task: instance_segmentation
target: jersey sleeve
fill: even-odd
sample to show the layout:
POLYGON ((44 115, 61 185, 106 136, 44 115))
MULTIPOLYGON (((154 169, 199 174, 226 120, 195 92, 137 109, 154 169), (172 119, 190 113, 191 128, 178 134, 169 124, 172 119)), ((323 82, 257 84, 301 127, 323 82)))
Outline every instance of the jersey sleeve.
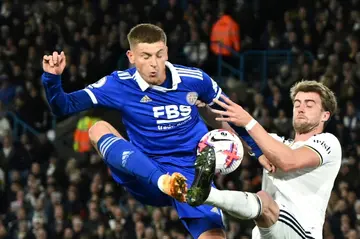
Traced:
POLYGON ((320 161, 320 165, 322 165, 328 163, 332 161, 341 160, 342 155, 342 151, 341 146, 339 141, 333 134, 327 133, 323 133, 311 137, 305 144, 304 147, 306 147, 312 150, 316 153, 318 154, 320 161))
POLYGON ((201 101, 209 105, 212 105, 214 99, 218 99, 220 96, 222 92, 222 90, 218 85, 209 75, 204 72, 202 72, 203 78, 203 80, 197 82, 197 92, 201 101))
POLYGON ((274 133, 269 133, 270 136, 276 140, 280 142, 284 142, 284 140, 285 138, 278 135, 274 133))
POLYGON ((122 96, 122 85, 120 82, 121 80, 116 72, 113 72, 112 74, 105 76, 96 82, 86 87, 84 90, 90 98, 94 106, 99 106, 113 108, 116 101, 116 105, 122 107, 125 97, 122 96))

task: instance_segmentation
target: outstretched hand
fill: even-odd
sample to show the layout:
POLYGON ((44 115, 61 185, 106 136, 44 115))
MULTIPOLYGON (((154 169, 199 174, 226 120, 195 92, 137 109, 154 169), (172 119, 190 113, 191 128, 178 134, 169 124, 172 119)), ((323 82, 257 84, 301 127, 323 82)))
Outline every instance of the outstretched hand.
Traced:
POLYGON ((42 65, 45 72, 57 75, 61 75, 63 72, 66 65, 66 58, 63 50, 59 55, 58 52, 54 51, 52 55, 44 55, 42 65))
POLYGON ((222 107, 225 110, 220 110, 212 109, 212 113, 213 112, 217 114, 222 116, 215 119, 219 121, 230 122, 237 126, 242 127, 246 125, 250 122, 252 118, 250 114, 239 105, 235 103, 225 96, 221 94, 220 98, 224 101, 223 102, 217 99, 213 100, 214 102, 215 103, 222 107))

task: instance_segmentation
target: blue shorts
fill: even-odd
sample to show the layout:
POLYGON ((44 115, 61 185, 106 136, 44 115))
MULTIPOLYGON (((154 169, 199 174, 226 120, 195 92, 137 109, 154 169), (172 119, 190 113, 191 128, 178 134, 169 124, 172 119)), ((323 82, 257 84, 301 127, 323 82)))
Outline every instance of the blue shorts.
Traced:
MULTIPOLYGON (((108 165, 114 180, 125 188, 135 199, 144 204, 160 207, 167 206, 172 206, 176 209, 180 219, 186 228, 194 238, 198 238, 203 232, 217 228, 224 229, 223 218, 221 210, 215 207, 207 205, 203 205, 196 207, 192 207, 186 203, 182 203, 165 194, 159 190, 157 186, 149 183, 148 181, 139 179, 132 175, 127 174, 108 165)), ((190 187, 195 177, 195 169, 192 167, 183 167, 171 164, 171 162, 179 161, 179 157, 167 157, 154 160, 141 153, 136 153, 137 157, 145 157, 160 169, 164 174, 168 173, 179 172, 187 178, 188 187, 190 187)), ((124 144, 124 140, 120 140, 113 143, 109 149, 117 155, 122 155, 122 152, 131 148, 131 150, 139 150, 129 143, 124 144)), ((186 161, 191 160, 195 162, 196 156, 181 157, 186 161)), ((104 140, 102 137, 100 140, 104 140)))

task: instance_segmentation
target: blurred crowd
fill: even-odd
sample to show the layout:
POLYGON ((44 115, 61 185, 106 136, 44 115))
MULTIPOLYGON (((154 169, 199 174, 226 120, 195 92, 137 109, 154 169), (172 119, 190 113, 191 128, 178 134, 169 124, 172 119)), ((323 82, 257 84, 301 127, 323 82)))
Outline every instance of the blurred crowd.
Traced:
MULTIPOLYGON (((360 116, 357 103, 360 99, 360 0, 299 0, 288 6, 290 1, 269 10, 276 1, 269 1, 265 6, 259 1, 236 0, 232 1, 184 0, 118 0, 81 1, 73 0, 2 0, 0 4, 0 186, 0 238, 104 238, 108 239, 127 238, 147 239, 162 238, 189 238, 173 208, 153 208, 139 204, 111 179, 101 159, 93 151, 86 155, 86 161, 75 158, 64 158, 45 134, 35 137, 30 134, 12 135, 14 123, 7 115, 12 112, 38 132, 47 132, 52 126, 52 117, 45 101, 40 81, 42 56, 56 50, 64 50, 67 57, 67 68, 62 78, 64 90, 68 92, 80 89, 116 69, 123 69, 129 66, 124 53, 128 48, 126 33, 136 23, 151 22, 163 27, 168 35, 169 59, 175 63, 200 67, 210 74, 215 74, 217 53, 211 50, 212 27, 225 14, 237 25, 240 32, 237 46, 233 51, 243 52, 249 49, 286 49, 291 51, 297 61, 282 62, 273 69, 263 89, 250 80, 241 81, 230 74, 224 77, 224 89, 231 98, 241 104, 269 131, 288 137, 292 136, 291 103, 289 99, 289 88, 295 82, 302 79, 318 80, 329 86, 337 95, 340 107, 326 129, 339 137, 343 148, 343 161, 328 207, 324 233, 325 239, 360 238, 360 141, 359 134, 360 116), (310 61, 305 52, 313 56, 310 61)), ((261 188, 261 168, 255 159, 245 158, 240 169, 229 175, 216 178, 218 188, 234 190, 255 191, 261 188)), ((237 221, 228 216, 227 231, 229 239, 250 238, 253 222, 237 221)))

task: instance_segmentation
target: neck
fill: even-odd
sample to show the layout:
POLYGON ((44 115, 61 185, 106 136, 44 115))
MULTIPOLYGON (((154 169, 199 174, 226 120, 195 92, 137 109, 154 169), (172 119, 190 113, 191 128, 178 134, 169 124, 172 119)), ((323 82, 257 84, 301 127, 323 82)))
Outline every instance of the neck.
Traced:
POLYGON ((300 141, 305 141, 312 137, 313 136, 317 134, 323 133, 322 132, 322 130, 318 127, 314 129, 307 133, 301 134, 297 132, 295 134, 295 138, 294 140, 295 142, 300 141))
POLYGON ((164 83, 166 79, 166 69, 160 74, 159 79, 159 81, 157 85, 160 85, 164 83))

